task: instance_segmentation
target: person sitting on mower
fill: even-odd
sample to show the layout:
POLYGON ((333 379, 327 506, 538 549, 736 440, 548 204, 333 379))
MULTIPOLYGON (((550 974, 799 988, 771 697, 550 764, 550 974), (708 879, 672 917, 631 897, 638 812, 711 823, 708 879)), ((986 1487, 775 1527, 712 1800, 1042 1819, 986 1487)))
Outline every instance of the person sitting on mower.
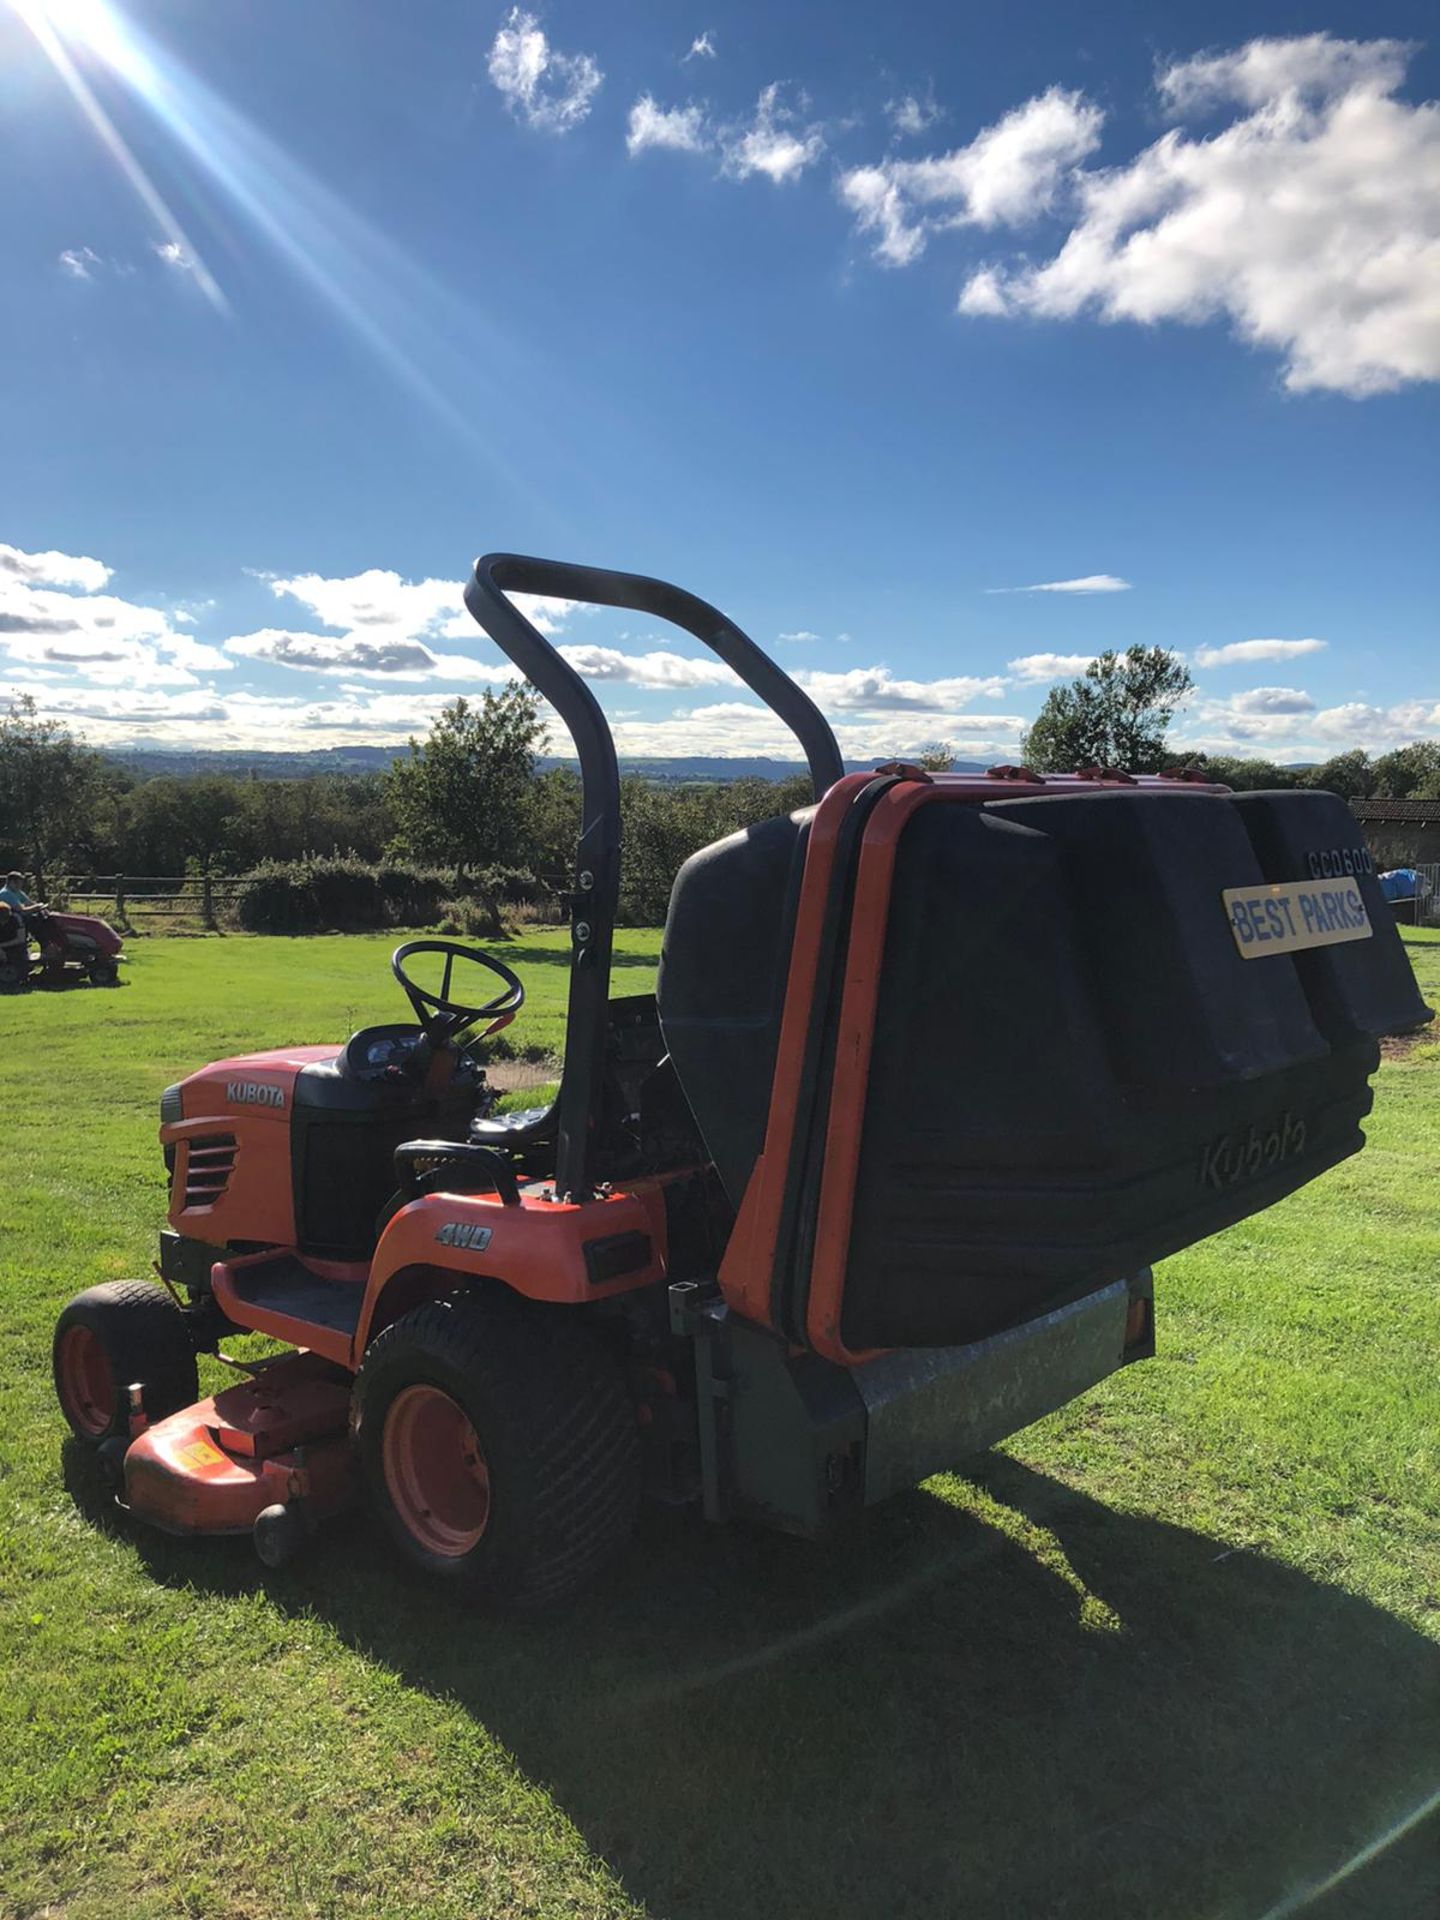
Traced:
POLYGON ((24 981, 29 971, 28 933, 23 917, 0 893, 0 979, 7 984, 16 984, 24 981))
POLYGON ((6 876, 4 885, 0 887, 0 903, 14 910, 18 914, 19 910, 33 904, 23 885, 24 876, 19 871, 11 871, 6 876))

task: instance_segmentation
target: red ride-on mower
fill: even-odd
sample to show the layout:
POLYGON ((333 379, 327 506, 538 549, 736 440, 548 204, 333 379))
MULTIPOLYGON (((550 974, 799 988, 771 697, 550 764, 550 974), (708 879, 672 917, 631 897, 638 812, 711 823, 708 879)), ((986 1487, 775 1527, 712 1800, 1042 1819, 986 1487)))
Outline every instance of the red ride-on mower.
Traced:
POLYGON ((498 1116, 469 1040, 521 1011, 523 986, 498 960, 446 941, 410 942, 393 959, 415 1021, 362 1029, 343 1046, 284 1047, 212 1065, 164 1093, 160 1129, 171 1184, 161 1281, 95 1287, 65 1308, 55 1336, 55 1382, 74 1433, 101 1450, 134 1517, 183 1535, 253 1532, 263 1558, 280 1562, 318 1521, 361 1489, 409 1560, 492 1600, 527 1606, 568 1595, 627 1537, 641 1495, 816 1536, 887 1495, 986 1448, 1154 1349, 1151 1262, 1269 1205, 1361 1147, 1379 1035, 1429 1018, 1348 808, 1320 792, 1232 794, 1189 777, 1037 776, 1023 767, 936 778, 900 763, 846 776, 830 729, 804 693, 712 606, 656 580, 501 555, 478 563, 465 597, 472 614, 563 716, 580 756, 585 798, 573 896, 567 1036, 560 1090, 548 1107, 498 1116), (549 594, 671 620, 719 655, 796 733, 813 774, 815 804, 718 842, 687 861, 673 886, 656 995, 609 998, 621 817, 614 744, 591 691, 506 595, 549 594), (238 1328, 272 1336, 290 1351, 199 1401, 195 1358, 238 1328))
POLYGON ((38 975, 46 985, 59 985, 85 978, 95 986, 115 986, 119 980, 119 963, 124 954, 121 936, 102 918, 36 905, 22 910, 27 931, 39 948, 38 975))

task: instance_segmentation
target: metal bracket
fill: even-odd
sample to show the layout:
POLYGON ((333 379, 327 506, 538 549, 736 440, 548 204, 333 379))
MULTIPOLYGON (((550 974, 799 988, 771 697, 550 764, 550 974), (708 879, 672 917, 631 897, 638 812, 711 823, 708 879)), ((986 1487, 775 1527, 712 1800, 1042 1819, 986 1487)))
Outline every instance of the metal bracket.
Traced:
POLYGON ((707 1520, 719 1521, 726 1517, 729 1504, 724 1484, 722 1430, 728 1423, 728 1405, 731 1389, 728 1343, 725 1338, 730 1310, 714 1287, 700 1282, 675 1282, 667 1289, 672 1333, 690 1340, 694 1349, 703 1510, 707 1520))

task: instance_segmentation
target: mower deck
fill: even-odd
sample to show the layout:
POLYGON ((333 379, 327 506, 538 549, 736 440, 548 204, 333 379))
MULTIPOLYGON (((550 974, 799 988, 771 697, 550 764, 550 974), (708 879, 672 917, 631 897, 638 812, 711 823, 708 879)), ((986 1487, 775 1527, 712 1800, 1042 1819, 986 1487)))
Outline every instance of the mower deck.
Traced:
POLYGON ((351 1462, 346 1430, 350 1384, 347 1375, 314 1354, 300 1353, 266 1364, 261 1372, 144 1429, 124 1452, 121 1506, 149 1524, 176 1535, 248 1534, 265 1509, 303 1502, 310 1517, 321 1518, 342 1508, 351 1498, 351 1462))

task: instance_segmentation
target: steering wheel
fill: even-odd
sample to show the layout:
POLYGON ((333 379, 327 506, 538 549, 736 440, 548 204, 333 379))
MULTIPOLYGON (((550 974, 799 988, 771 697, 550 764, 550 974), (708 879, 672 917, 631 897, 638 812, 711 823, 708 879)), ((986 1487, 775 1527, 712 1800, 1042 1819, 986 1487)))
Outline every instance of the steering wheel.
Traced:
POLYGON ((519 978, 508 966, 481 950, 443 939, 409 941, 392 954, 391 969, 409 1000, 421 1027, 433 1042, 447 1042, 478 1021, 490 1020, 481 1039, 511 1023, 525 1001, 525 989, 519 978), (476 965, 499 977, 505 989, 488 1001, 477 1004, 456 1000, 451 993, 452 972, 457 961, 476 965), (422 954, 444 955, 445 964, 438 994, 409 977, 405 964, 414 956, 422 954))

